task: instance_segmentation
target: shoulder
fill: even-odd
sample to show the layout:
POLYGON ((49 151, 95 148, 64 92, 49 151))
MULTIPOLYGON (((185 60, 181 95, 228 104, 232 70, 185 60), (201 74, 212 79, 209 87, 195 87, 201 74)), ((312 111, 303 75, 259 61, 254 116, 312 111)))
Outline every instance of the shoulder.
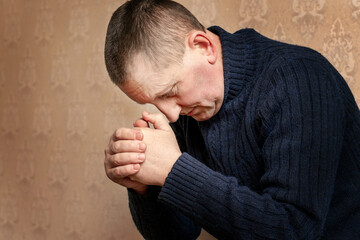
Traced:
POLYGON ((260 33, 253 29, 242 29, 234 33, 234 35, 238 35, 243 37, 247 39, 248 47, 253 49, 257 49, 258 57, 269 60, 279 62, 280 64, 285 63, 289 61, 300 59, 307 61, 316 61, 322 64, 327 64, 327 60, 322 54, 315 50, 311 48, 304 46, 296 44, 292 44, 272 39, 260 33))

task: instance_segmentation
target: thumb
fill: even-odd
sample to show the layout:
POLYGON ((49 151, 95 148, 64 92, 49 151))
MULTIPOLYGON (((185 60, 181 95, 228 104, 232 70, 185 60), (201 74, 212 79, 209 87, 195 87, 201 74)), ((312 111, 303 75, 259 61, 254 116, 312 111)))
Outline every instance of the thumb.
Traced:
POLYGON ((152 123, 155 129, 158 129, 167 131, 172 130, 168 122, 165 118, 165 117, 160 114, 152 114, 145 111, 144 111, 142 115, 143 119, 148 122, 152 123))

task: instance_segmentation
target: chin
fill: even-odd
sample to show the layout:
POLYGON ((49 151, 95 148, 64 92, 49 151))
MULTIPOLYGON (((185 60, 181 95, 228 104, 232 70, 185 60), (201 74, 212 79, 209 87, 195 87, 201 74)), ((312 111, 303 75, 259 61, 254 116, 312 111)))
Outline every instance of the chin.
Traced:
POLYGON ((211 118, 212 116, 214 116, 209 114, 205 112, 203 113, 202 113, 192 116, 195 120, 200 121, 205 121, 211 118))

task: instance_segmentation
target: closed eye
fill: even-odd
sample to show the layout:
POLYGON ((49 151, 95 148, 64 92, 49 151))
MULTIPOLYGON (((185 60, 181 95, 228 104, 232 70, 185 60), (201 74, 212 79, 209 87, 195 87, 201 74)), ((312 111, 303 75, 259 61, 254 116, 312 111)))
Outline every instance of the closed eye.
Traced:
POLYGON ((162 98, 167 98, 176 96, 178 93, 178 89, 176 84, 170 89, 171 90, 159 97, 162 98))

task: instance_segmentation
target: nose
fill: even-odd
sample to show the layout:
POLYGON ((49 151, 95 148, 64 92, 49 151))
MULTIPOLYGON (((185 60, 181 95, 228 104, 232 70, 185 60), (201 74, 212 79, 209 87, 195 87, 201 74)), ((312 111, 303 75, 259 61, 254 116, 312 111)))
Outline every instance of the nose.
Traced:
POLYGON ((181 106, 179 105, 174 101, 168 100, 164 100, 166 101, 160 101, 154 104, 157 108, 160 111, 165 115, 170 122, 176 122, 178 118, 181 111, 181 106))

